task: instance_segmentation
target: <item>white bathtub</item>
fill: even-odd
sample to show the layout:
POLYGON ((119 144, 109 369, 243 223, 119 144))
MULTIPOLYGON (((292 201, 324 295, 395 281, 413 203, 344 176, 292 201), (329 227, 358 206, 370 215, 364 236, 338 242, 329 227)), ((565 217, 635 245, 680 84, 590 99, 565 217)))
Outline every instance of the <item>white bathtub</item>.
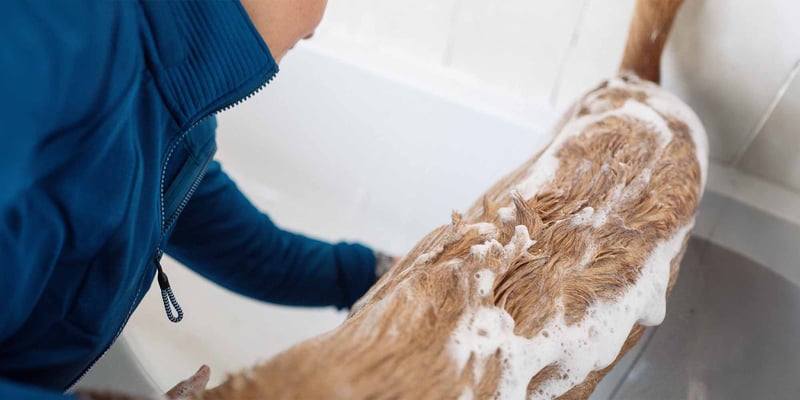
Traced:
MULTIPOLYGON (((531 108, 527 118, 508 118, 501 105, 492 107, 479 87, 460 87, 465 96, 447 96, 342 60, 307 44, 297 49, 285 60, 277 80, 253 99, 219 116, 219 159, 255 203, 285 227, 330 240, 356 240, 397 253, 404 252, 433 227, 448 222, 452 209, 464 209, 500 176, 533 154, 547 140, 548 128, 557 113, 552 110, 531 108)), ((157 288, 153 287, 123 333, 121 339, 80 385, 114 387, 145 394, 159 393, 192 373, 204 362, 212 367, 212 385, 220 382, 226 374, 262 360, 299 341, 335 327, 345 315, 329 309, 298 309, 261 304, 220 289, 170 260, 164 263, 187 317, 177 326, 165 318, 157 288)), ((763 269, 767 282, 784 282, 790 296, 800 285, 800 203, 796 194, 712 163, 708 190, 702 204, 694 234, 705 241, 694 241, 683 267, 688 269, 686 282, 696 282, 707 264, 718 265, 729 257, 720 247, 734 249, 734 262, 743 270, 763 269), (761 267, 740 260, 754 259, 761 267)), ((660 374, 648 361, 667 363, 654 356, 674 347, 676 353, 700 334, 680 324, 706 300, 690 294, 704 289, 696 284, 678 283, 662 334, 650 332, 643 342, 600 386, 594 398, 635 398, 643 393, 686 393, 713 398, 733 375, 706 379, 699 375, 674 377, 654 383, 660 374)), ((738 288, 733 280, 719 295, 745 293, 759 298, 761 292, 738 288)), ((800 364, 800 355, 778 361, 795 372, 800 364)), ((699 362, 688 355, 671 367, 699 362)), ((799 311, 790 322, 796 331, 799 311)), ((782 323, 778 315, 766 322, 782 323)), ((788 310, 800 311, 800 301, 788 310)), ((702 282, 714 284, 713 275, 702 282)), ((730 302, 745 301, 735 297, 730 302)))

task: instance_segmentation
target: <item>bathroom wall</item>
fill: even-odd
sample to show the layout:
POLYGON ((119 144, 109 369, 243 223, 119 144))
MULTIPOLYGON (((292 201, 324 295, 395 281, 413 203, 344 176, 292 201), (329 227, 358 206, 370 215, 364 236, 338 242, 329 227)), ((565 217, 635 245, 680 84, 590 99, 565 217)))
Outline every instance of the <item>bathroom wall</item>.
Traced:
MULTIPOLYGON (((329 10, 313 42, 324 49, 392 73, 398 77, 455 97, 469 99, 521 120, 537 119, 528 115, 542 109, 561 110, 584 91, 615 71, 623 46, 635 0, 504 0, 500 1, 460 0, 329 0, 329 10)), ((795 111, 800 102, 800 28, 800 3, 789 0, 685 0, 664 58, 663 85, 683 97, 697 112, 708 130, 713 160, 731 166, 800 192, 800 118, 795 111)))

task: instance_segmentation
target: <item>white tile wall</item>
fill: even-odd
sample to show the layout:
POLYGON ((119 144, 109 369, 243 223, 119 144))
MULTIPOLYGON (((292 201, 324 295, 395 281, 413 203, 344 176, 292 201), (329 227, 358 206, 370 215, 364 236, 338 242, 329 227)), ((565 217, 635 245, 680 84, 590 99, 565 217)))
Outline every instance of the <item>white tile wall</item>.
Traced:
POLYGON ((680 13, 666 52, 664 62, 664 85, 675 92, 691 106, 701 118, 709 134, 709 142, 712 157, 719 161, 730 162, 755 127, 794 64, 800 57, 800 3, 789 0, 687 0, 680 13))
MULTIPOLYGON (((510 0, 496 1, 474 0, 410 0, 403 2, 384 0, 331 0, 328 16, 319 31, 319 42, 335 51, 337 43, 360 47, 363 58, 378 58, 387 52, 435 69, 440 77, 442 70, 477 81, 489 88, 529 103, 560 110, 601 79, 615 72, 622 52, 635 0, 510 0)), ((800 183, 800 162, 794 152, 800 149, 796 133, 790 129, 799 118, 790 114, 797 104, 796 84, 748 150, 749 141, 758 131, 759 123, 792 68, 800 59, 800 2, 789 0, 686 0, 677 20, 663 60, 663 85, 678 94, 697 112, 708 131, 712 159, 729 165, 739 153, 747 153, 741 164, 746 171, 796 189, 800 183)), ((397 66, 395 73, 403 74, 403 67, 397 66)), ((524 107, 513 112, 526 112, 524 107)), ((425 84, 437 80, 433 76, 425 84)))
POLYGON ((317 32, 320 36, 332 35, 361 44, 368 51, 376 53, 384 52, 399 53, 423 63, 437 64, 442 62, 449 40, 450 27, 458 0, 407 0, 403 1, 389 0, 330 0, 326 15, 317 32))
POLYGON ((800 116, 800 79, 795 77, 775 109, 768 118, 762 130, 744 154, 740 166, 746 171, 783 185, 800 192, 800 116))
POLYGON ((601 80, 610 76, 616 72, 623 53, 628 30, 635 0, 588 0, 585 8, 581 17, 581 23, 576 32, 574 43, 570 48, 558 86, 554 90, 552 98, 554 104, 559 110, 564 109, 580 96, 597 85, 601 80))
POLYGON ((542 1, 520 0, 486 1, 482 0, 462 0, 456 15, 452 36, 451 53, 446 55, 445 61, 452 68, 469 72, 491 85, 499 86, 515 94, 531 98, 541 103, 547 102, 568 49, 571 37, 578 21, 585 0, 542 1))

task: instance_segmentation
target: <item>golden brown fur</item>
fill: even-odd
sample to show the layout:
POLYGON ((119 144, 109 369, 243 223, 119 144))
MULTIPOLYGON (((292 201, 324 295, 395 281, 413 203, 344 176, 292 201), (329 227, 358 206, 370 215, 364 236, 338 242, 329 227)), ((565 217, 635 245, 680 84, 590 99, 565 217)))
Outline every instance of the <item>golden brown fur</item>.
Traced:
MULTIPOLYGON (((460 369, 448 348, 460 320, 482 306, 506 311, 514 321, 513 334, 527 338, 535 337, 550 320, 561 314, 568 325, 584 320, 588 308, 599 302, 614 302, 639 279, 646 260, 657 245, 673 237, 683 227, 691 225, 702 190, 702 173, 698 152, 690 123, 649 103, 654 89, 633 76, 625 76, 613 84, 606 82, 577 102, 557 126, 552 147, 559 164, 554 176, 527 198, 518 193, 518 186, 529 180, 533 168, 547 148, 494 185, 464 214, 453 213, 452 222, 431 232, 361 299, 348 320, 331 332, 302 343, 247 372, 230 376, 221 386, 196 395, 194 399, 213 400, 292 399, 455 399, 470 390, 477 400, 503 396, 498 390, 504 369, 504 356, 499 348, 487 359, 470 358, 460 369), (649 108, 667 126, 669 137, 639 114, 623 111, 626 103, 649 108), (605 213, 600 223, 582 223, 579 216, 591 208, 605 213), (489 293, 482 293, 477 281, 489 269, 495 276, 489 293), (564 131, 580 125, 580 132, 568 137, 564 131), (481 364, 483 374, 475 375, 475 365, 481 364)), ((658 62, 667 32, 681 1, 639 0, 622 68, 640 73, 647 79, 658 81, 658 62)), ((559 399, 586 399, 611 366, 591 373, 559 399)), ((528 394, 534 394, 547 380, 560 379, 565 371, 555 362, 538 371, 527 383, 528 394)), ((619 353, 619 358, 642 336, 643 326, 633 325, 619 353)), ((667 295, 676 281, 682 249, 671 258, 667 295)))
MULTIPOLYGON (((660 113, 672 136, 665 146, 654 125, 632 115, 602 113, 622 108, 627 101, 646 106, 650 91, 635 78, 622 78, 631 85, 602 85, 588 94, 569 111, 555 129, 556 135, 577 118, 600 116, 575 136, 567 139, 556 151, 559 164, 555 177, 528 199, 514 194, 517 185, 526 180, 542 152, 497 183, 465 214, 453 214, 452 223, 432 231, 358 303, 352 317, 334 331, 303 343, 197 397, 203 399, 291 398, 296 399, 456 399, 469 388, 477 399, 496 397, 503 365, 501 349, 487 360, 470 359, 460 370, 447 350, 454 330, 465 312, 483 306, 503 308, 514 320, 514 334, 529 338, 535 335, 559 312, 569 324, 579 322, 593 302, 612 301, 637 280, 644 263, 655 246, 673 236, 680 227, 691 224, 701 193, 701 168, 692 134, 690 126, 677 115, 660 113), (588 207, 608 213, 603 224, 574 224, 576 215, 588 207), (476 275, 487 268, 496 274, 489 297, 476 291, 476 275), (517 226, 523 226, 534 243, 529 248, 518 242, 517 226), (492 240, 498 241, 484 256, 471 250, 492 240), (469 227, 480 222, 494 224, 495 232, 469 227), (473 376, 473 363, 484 362, 481 378, 473 376), (500 218, 499 209, 512 208, 513 218, 500 218), (514 250, 509 255, 502 249, 511 243, 514 250)), ((640 0, 637 4, 621 69, 658 82, 660 54, 680 1, 640 0)), ((614 365, 589 374, 585 380, 562 395, 562 399, 586 399, 600 380, 614 365)), ((555 363, 539 371, 528 383, 528 394, 534 393, 542 383, 563 373, 555 363)), ((620 352, 619 358, 641 337, 644 328, 634 324, 620 352)), ((671 261, 668 294, 677 277, 682 250, 671 261)))
MULTIPOLYGON (((674 137, 664 146, 660 146, 658 133, 648 124, 636 118, 609 116, 589 125, 582 133, 566 141, 557 152, 560 165, 555 178, 532 198, 513 196, 515 185, 523 181, 538 155, 492 187, 465 215, 454 214, 452 223, 432 231, 391 271, 370 290, 350 319, 332 332, 303 343, 197 397, 206 400, 268 398, 325 399, 456 399, 469 386, 477 399, 495 396, 502 365, 500 350, 486 364, 480 381, 472 377, 472 361, 459 371, 447 349, 453 331, 465 311, 481 306, 499 306, 508 312, 515 322, 514 334, 531 338, 563 307, 567 323, 579 322, 593 301, 613 300, 637 279, 646 258, 657 244, 671 238, 680 227, 691 224, 700 193, 701 171, 688 125, 672 116, 664 116, 674 137), (485 257, 474 253, 471 249, 495 238, 501 247, 511 243, 518 225, 525 226, 535 244, 507 258, 500 246, 493 247, 485 257), (608 209, 608 218, 602 226, 574 224, 575 216, 585 208, 608 209), (496 274, 490 297, 478 295, 474 275, 487 267, 496 274), (514 220, 504 221, 497 215, 500 207, 514 207, 514 220), (473 223, 493 223, 498 232, 481 234, 473 223), (585 263, 581 263, 591 243, 595 246, 585 263)), ((612 110, 620 107, 627 101, 647 102, 646 93, 602 86, 593 93, 577 108, 579 116, 584 106, 612 110)), ((563 399, 585 399, 609 368, 590 374, 585 381, 564 395, 563 399)), ((561 373, 555 365, 544 369, 530 381, 529 391, 535 391, 541 382, 561 373)), ((642 327, 633 327, 621 355, 641 337, 642 327)), ((671 265, 670 288, 674 282, 681 256, 677 253, 671 265)))
POLYGON ((673 22, 679 8, 684 0, 639 0, 635 7, 624 54, 620 67, 621 71, 634 73, 643 79, 658 83, 660 79, 660 58, 673 22))

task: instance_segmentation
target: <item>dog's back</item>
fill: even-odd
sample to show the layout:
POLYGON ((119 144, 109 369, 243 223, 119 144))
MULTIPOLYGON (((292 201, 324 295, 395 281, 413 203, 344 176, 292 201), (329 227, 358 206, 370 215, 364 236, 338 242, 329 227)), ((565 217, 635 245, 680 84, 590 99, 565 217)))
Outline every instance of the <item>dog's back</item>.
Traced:
POLYGON ((303 343, 199 396, 204 399, 293 398, 389 399, 522 398, 586 398, 615 361, 642 335, 643 326, 662 322, 666 298, 674 283, 705 181, 707 151, 705 134, 699 120, 685 104, 652 82, 659 79, 658 59, 680 1, 643 0, 638 3, 620 76, 604 82, 577 102, 557 126, 551 144, 490 189, 468 212, 453 215, 453 222, 430 233, 356 305, 352 317, 334 331, 303 343))

